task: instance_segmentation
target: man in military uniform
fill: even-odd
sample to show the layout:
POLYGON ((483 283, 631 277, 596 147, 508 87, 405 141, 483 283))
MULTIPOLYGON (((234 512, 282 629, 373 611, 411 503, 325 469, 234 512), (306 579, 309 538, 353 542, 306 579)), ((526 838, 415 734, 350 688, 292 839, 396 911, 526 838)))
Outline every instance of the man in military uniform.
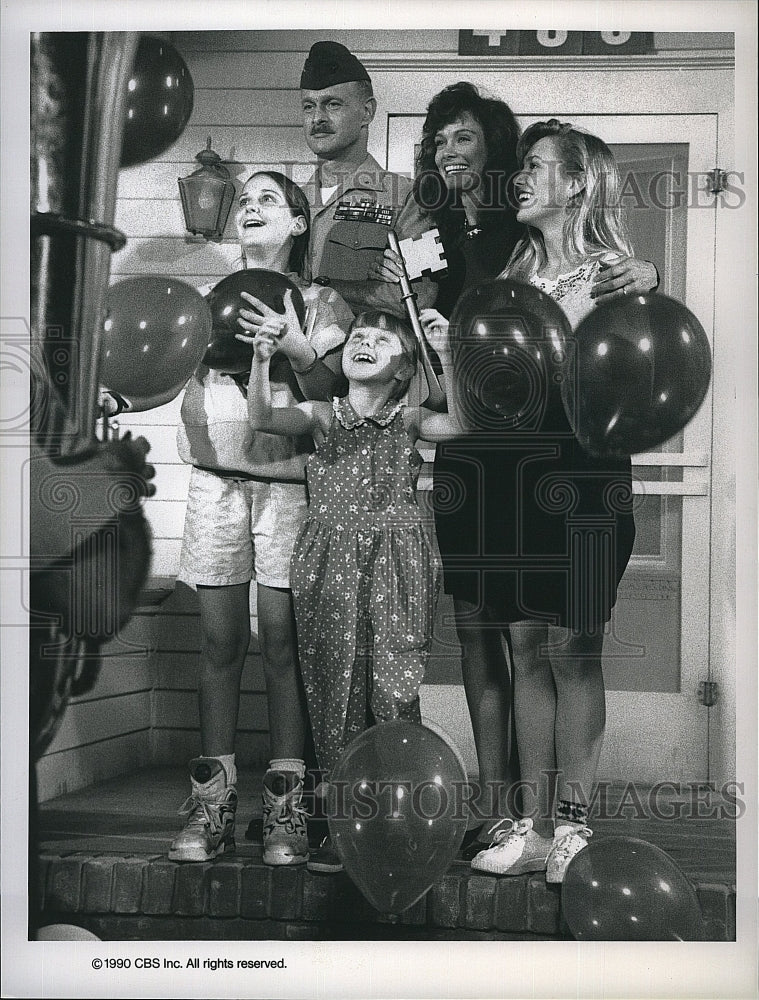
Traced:
MULTIPOLYGON (((360 61, 343 46, 336 42, 320 41, 313 45, 306 60, 300 81, 305 138, 309 147, 318 159, 317 169, 306 187, 312 211, 310 254, 313 279, 333 286, 356 313, 368 309, 384 309, 403 318, 407 317, 399 285, 371 279, 374 269, 387 245, 387 232, 393 228, 400 239, 419 237, 433 226, 414 201, 411 180, 383 169, 367 150, 368 130, 377 108, 369 75, 360 61)), ((419 308, 434 305, 436 286, 425 276, 414 283, 419 308)))

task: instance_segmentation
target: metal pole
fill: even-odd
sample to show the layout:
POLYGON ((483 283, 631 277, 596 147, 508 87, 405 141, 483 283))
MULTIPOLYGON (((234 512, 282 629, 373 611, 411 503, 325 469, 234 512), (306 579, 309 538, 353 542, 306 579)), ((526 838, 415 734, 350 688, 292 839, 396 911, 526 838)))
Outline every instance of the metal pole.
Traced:
POLYGON ((429 408, 441 412, 446 412, 446 396, 439 382, 431 362, 429 351, 419 317, 416 301, 417 297, 411 286, 397 235, 394 230, 389 230, 388 235, 388 242, 390 247, 400 258, 402 272, 400 280, 401 290, 401 297, 406 307, 410 322, 419 344, 420 360, 428 385, 429 394, 426 403, 429 408))

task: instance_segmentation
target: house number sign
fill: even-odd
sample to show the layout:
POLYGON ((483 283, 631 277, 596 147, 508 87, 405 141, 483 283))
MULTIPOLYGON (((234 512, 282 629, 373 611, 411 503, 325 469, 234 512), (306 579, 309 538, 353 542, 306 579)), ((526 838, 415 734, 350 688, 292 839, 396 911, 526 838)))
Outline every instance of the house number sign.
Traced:
POLYGON ((592 32, 553 30, 527 31, 480 30, 459 30, 458 54, 470 56, 517 55, 583 55, 626 54, 635 55, 648 54, 654 51, 653 32, 606 31, 602 32, 592 32))

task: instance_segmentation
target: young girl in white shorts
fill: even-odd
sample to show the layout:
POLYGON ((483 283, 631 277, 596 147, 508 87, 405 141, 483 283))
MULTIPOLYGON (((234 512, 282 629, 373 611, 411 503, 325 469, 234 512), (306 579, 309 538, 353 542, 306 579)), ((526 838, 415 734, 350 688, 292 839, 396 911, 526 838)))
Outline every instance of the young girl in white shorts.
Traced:
MULTIPOLYGON (((248 418, 245 379, 200 365, 188 384, 182 406, 178 445, 182 460, 193 465, 178 578, 198 590, 201 639, 199 690, 201 754, 190 762, 191 793, 181 810, 187 821, 168 852, 171 860, 203 862, 234 848, 236 793, 235 741, 242 669, 250 638, 249 593, 251 579, 256 581, 258 636, 267 690, 271 758, 263 789, 264 862, 275 865, 304 863, 308 856, 305 813, 301 803, 307 718, 298 665, 289 571, 292 548, 306 513, 305 463, 314 446, 309 436, 281 437, 252 430, 248 418)), ((285 273, 301 290, 307 309, 306 337, 288 295, 283 316, 242 292, 250 309, 241 311, 241 333, 254 329, 253 320, 262 315, 279 348, 271 373, 271 393, 284 406, 305 398, 329 398, 341 382, 341 352, 352 313, 334 290, 305 282, 301 276, 308 248, 310 214, 304 192, 281 173, 254 173, 244 184, 236 217, 243 265, 285 273)))

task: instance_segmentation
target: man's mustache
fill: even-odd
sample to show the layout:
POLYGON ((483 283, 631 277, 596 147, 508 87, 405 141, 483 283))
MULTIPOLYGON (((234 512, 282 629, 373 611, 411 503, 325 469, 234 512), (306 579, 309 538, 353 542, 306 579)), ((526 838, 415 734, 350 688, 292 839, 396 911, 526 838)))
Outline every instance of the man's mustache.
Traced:
POLYGON ((313 128, 309 131, 311 135, 327 135, 334 134, 334 130, 327 128, 313 128))

